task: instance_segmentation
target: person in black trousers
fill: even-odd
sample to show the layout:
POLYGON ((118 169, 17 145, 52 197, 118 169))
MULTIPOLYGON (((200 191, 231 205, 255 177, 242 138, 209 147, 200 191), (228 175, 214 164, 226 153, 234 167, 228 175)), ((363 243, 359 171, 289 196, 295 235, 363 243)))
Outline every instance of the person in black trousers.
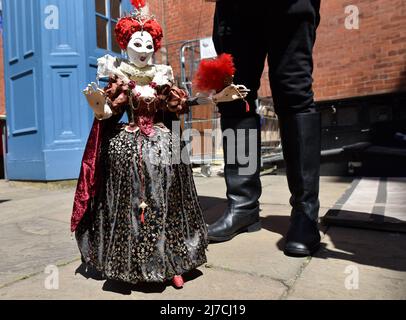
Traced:
POLYGON ((305 256, 313 254, 319 248, 320 238, 318 227, 320 150, 321 146, 321 118, 313 100, 312 81, 313 62, 312 53, 316 37, 316 30, 320 21, 320 0, 249 1, 231 0, 217 0, 215 10, 213 40, 218 54, 229 53, 233 55, 236 71, 234 82, 245 86, 251 90, 246 100, 250 106, 248 112, 244 101, 238 101, 218 104, 220 115, 222 132, 244 130, 245 135, 236 135, 235 141, 223 137, 225 164, 224 172, 227 189, 228 206, 223 216, 207 228, 210 242, 218 242, 230 240, 239 233, 259 230, 261 226, 259 216, 259 198, 261 194, 260 169, 260 118, 256 111, 257 94, 266 57, 269 65, 269 77, 275 109, 278 116, 288 184, 291 194, 290 203, 292 207, 290 225, 286 238, 284 253, 290 256, 305 256), (256 130, 256 154, 250 154, 250 161, 256 163, 256 171, 242 175, 240 169, 245 165, 237 161, 228 161, 229 156, 227 150, 231 148, 237 149, 240 144, 248 144, 252 130, 256 130))

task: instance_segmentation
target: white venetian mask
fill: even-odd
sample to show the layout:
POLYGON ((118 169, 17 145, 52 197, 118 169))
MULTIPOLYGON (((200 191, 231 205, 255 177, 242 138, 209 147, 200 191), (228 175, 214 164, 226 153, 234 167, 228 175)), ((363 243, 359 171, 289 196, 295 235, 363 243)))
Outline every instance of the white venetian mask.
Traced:
POLYGON ((130 61, 140 68, 146 67, 149 63, 154 53, 154 46, 152 37, 149 32, 143 31, 138 31, 133 34, 127 47, 127 53, 130 61))

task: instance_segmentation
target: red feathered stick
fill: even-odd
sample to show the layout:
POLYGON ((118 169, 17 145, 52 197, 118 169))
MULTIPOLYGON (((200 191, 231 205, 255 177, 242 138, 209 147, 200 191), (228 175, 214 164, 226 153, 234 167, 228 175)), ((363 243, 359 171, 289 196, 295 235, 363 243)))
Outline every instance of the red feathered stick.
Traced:
POLYGON ((131 0, 132 5, 138 10, 139 10, 145 6, 146 4, 146 0, 131 0))
POLYGON ((202 60, 200 64, 193 83, 196 89, 202 91, 206 91, 208 92, 214 90, 217 92, 219 92, 232 83, 233 76, 235 72, 235 68, 232 55, 228 54, 222 54, 214 59, 202 60))

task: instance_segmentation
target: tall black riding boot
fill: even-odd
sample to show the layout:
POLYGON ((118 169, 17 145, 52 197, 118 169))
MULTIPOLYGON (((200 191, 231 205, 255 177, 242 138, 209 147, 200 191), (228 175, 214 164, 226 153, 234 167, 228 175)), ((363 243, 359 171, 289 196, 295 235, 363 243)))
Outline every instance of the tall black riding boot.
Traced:
POLYGON ((253 114, 248 117, 242 118, 221 117, 221 125, 223 133, 223 145, 225 165, 224 173, 227 190, 228 205, 226 210, 222 217, 213 224, 208 227, 208 239, 213 242, 217 242, 228 241, 238 234, 244 232, 251 232, 260 230, 261 226, 259 218, 259 198, 261 194, 260 169, 260 122, 258 114, 253 114), (243 164, 240 157, 241 153, 248 158, 248 166, 243 164))
POLYGON ((320 160, 321 138, 321 117, 319 112, 309 112, 280 117, 280 123, 283 152, 286 165, 286 173, 289 187, 291 194, 290 202, 292 209, 290 223, 290 227, 286 237, 286 241, 284 253, 290 256, 307 256, 312 254, 318 249, 320 242, 320 236, 318 228, 319 193, 320 160))

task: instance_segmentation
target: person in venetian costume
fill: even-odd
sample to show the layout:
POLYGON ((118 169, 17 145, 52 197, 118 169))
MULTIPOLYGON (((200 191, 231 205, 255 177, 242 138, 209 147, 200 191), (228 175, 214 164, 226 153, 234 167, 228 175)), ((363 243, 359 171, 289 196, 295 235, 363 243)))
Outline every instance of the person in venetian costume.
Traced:
POLYGON ((233 85, 228 86, 222 91, 210 97, 188 98, 187 93, 174 85, 173 73, 171 66, 151 64, 152 56, 160 47, 163 34, 160 26, 154 18, 143 14, 141 9, 146 1, 133 1, 135 12, 119 20, 115 29, 117 40, 122 49, 127 51, 128 59, 122 59, 106 55, 98 60, 98 78, 109 77, 109 83, 103 90, 93 82, 83 91, 95 114, 95 118, 85 151, 75 197, 70 229, 75 235, 83 262, 97 269, 107 278, 131 283, 172 281, 177 288, 184 285, 183 274, 206 263, 207 231, 193 179, 191 166, 180 155, 183 145, 177 132, 171 130, 171 124, 180 114, 188 112, 192 105, 244 98, 246 94, 245 90, 233 85), (129 123, 118 122, 125 112, 128 116, 129 123))

